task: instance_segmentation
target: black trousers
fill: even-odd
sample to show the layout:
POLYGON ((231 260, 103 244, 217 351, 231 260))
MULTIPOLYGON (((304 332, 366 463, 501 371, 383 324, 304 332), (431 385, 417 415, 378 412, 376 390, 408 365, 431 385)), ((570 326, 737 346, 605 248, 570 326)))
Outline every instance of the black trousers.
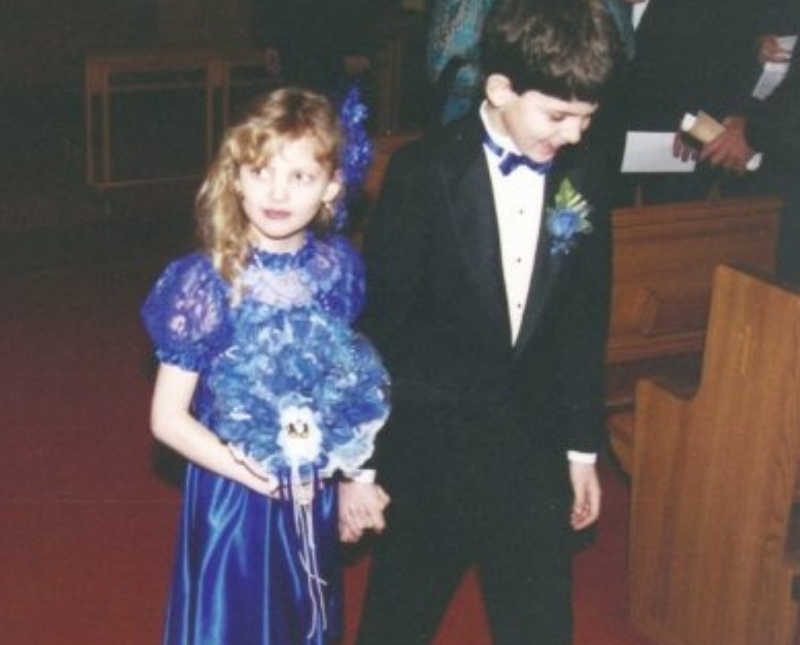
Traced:
POLYGON ((497 483, 488 495, 468 486, 432 481, 425 494, 404 498, 395 490, 387 519, 387 531, 375 545, 358 645, 424 645, 432 640, 449 601, 464 573, 470 566, 477 566, 494 645, 566 645, 572 642, 570 530, 568 526, 568 502, 564 499, 540 498, 529 490, 520 490, 508 481, 497 483))

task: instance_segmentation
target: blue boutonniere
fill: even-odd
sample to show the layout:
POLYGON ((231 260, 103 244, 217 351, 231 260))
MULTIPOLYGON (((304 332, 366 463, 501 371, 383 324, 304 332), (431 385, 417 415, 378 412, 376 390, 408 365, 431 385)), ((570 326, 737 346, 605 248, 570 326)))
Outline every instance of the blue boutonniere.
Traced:
POLYGON ((588 216, 591 211, 591 207, 584 197, 576 190, 569 179, 565 178, 560 185, 553 201, 553 205, 547 208, 547 216, 546 225, 552 239, 550 250, 551 255, 566 254, 575 246, 577 234, 587 234, 594 230, 588 216))

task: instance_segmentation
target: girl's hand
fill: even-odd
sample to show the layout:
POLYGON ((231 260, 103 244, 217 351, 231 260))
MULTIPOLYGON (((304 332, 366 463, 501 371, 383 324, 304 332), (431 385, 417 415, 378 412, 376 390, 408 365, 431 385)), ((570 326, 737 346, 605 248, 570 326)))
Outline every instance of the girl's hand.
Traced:
POLYGON ((385 529, 385 522, 383 511, 390 502, 390 498, 379 485, 372 483, 347 482, 339 483, 339 523, 340 539, 345 542, 356 542, 362 535, 365 530, 372 530, 379 533, 385 529))
POLYGON ((229 450, 235 461, 246 469, 249 481, 247 485, 251 488, 262 494, 275 498, 279 497, 278 491, 279 483, 275 477, 268 473, 263 472, 259 464, 235 446, 231 444, 227 444, 229 450))

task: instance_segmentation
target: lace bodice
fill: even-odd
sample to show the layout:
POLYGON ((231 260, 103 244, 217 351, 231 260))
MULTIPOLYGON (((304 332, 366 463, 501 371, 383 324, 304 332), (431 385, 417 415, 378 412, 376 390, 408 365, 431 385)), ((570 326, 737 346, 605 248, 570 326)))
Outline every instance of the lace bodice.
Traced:
POLYGON ((206 253, 195 253, 181 258, 171 263, 157 281, 142 308, 142 317, 154 344, 157 357, 162 362, 175 364, 192 371, 201 371, 230 343, 234 324, 240 307, 250 301, 266 305, 276 311, 287 310, 297 307, 311 307, 351 324, 360 314, 364 299, 364 267, 356 252, 345 238, 336 236, 323 241, 309 234, 303 247, 295 253, 278 254, 255 250, 242 275, 242 304, 231 307, 231 286, 217 273, 206 253))

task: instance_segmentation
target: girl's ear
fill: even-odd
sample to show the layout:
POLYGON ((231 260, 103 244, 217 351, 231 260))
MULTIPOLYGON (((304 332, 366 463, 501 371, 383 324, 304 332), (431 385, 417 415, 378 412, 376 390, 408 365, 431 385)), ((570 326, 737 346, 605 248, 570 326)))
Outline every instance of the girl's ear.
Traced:
POLYGON ((327 203, 331 203, 340 196, 343 189, 343 179, 341 171, 336 171, 329 181, 323 192, 322 201, 327 203))
POLYGON ((497 73, 493 73, 488 76, 485 83, 485 92, 487 100, 491 107, 497 108, 501 108, 511 101, 517 96, 513 89, 510 79, 505 75, 497 73))

